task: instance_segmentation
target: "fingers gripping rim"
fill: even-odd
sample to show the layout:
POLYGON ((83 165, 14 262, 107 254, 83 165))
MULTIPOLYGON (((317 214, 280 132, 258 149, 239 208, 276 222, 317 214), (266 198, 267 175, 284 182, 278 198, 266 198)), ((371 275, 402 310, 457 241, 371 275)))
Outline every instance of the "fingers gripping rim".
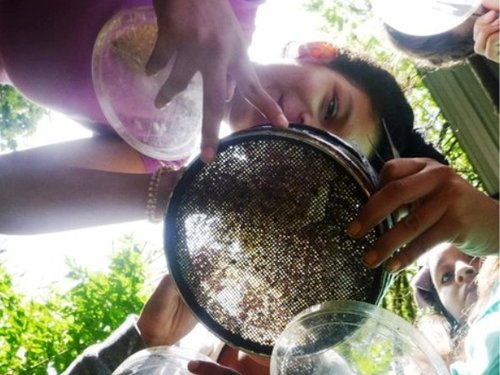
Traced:
POLYGON ((182 296, 199 320, 223 340, 247 352, 270 355, 274 341, 294 315, 312 305, 329 300, 358 300, 377 304, 387 284, 387 275, 382 269, 370 270, 361 263, 361 254, 371 246, 390 223, 385 223, 360 239, 349 238, 344 229, 376 187, 359 155, 344 142, 329 134, 296 125, 286 130, 277 130, 267 126, 235 134, 221 141, 217 158, 209 166, 197 159, 192 162, 174 190, 165 218, 165 249, 169 268, 182 296))

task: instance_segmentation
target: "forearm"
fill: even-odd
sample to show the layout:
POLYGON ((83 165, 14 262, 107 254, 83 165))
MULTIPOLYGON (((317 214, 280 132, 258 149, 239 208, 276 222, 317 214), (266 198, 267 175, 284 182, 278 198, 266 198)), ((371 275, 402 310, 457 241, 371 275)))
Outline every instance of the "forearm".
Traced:
MULTIPOLYGON (((136 152, 120 140, 95 138, 44 147, 0 156, 0 233, 9 234, 30 234, 65 230, 137 220, 146 219, 146 206, 151 175, 146 173, 136 152)), ((160 188, 159 204, 165 204, 176 179, 176 173, 164 173, 160 188)))
POLYGON ((256 13, 259 6, 265 2, 265 0, 229 0, 234 13, 239 22, 243 32, 243 34, 248 45, 251 43, 252 37, 255 30, 255 23, 256 13))
POLYGON ((2 207, 0 215, 0 232, 10 234, 25 234, 65 230, 141 219, 145 218, 145 212, 149 175, 117 173, 84 169, 80 168, 48 166, 32 170, 28 175, 16 172, 6 175, 2 172, 2 182, 0 182, 0 206, 2 207))
POLYGON ((473 255, 481 256, 488 255, 498 255, 500 247, 499 230, 500 226, 499 209, 499 204, 498 200, 485 196, 483 196, 485 203, 484 207, 480 211, 483 216, 478 216, 478 220, 483 221, 478 224, 484 231, 477 234, 477 241, 479 244, 483 243, 482 249, 479 245, 477 251, 468 254, 473 255))

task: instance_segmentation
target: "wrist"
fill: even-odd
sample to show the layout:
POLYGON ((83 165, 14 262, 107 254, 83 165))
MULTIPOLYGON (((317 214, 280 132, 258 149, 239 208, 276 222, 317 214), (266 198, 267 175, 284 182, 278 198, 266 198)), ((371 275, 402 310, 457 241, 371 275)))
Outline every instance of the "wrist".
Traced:
POLYGON ((147 318, 143 319, 141 314, 136 322, 136 328, 146 348, 167 345, 172 345, 164 336, 158 334, 160 330, 151 323, 151 318, 147 318))
POLYGON ((150 347, 154 346, 154 337, 150 337, 142 323, 140 316, 136 321, 135 323, 135 327, 145 346, 146 347, 150 347))
POLYGON ((149 221, 154 222, 159 222, 163 219, 168 202, 175 186, 182 175, 183 169, 175 170, 171 167, 161 167, 151 175, 148 187, 148 193, 146 207, 146 214, 149 221))

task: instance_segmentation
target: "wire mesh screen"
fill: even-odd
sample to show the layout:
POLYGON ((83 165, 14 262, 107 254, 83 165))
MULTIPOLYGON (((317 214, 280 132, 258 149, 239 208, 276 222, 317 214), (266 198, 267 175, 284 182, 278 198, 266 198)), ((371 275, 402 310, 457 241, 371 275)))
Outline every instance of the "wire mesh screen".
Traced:
POLYGON ((370 195, 346 166, 345 161, 340 162, 321 147, 287 137, 288 132, 261 134, 256 131, 247 136, 222 142, 216 161, 208 166, 196 160, 187 170, 175 189, 166 216, 166 251, 170 270, 184 299, 201 321, 223 340, 246 351, 270 355, 274 342, 290 320, 302 310, 317 303, 333 300, 355 300, 375 303, 380 295, 385 281, 383 271, 367 269, 361 262, 362 253, 375 242, 381 230, 377 229, 360 239, 351 239, 344 230, 370 195))

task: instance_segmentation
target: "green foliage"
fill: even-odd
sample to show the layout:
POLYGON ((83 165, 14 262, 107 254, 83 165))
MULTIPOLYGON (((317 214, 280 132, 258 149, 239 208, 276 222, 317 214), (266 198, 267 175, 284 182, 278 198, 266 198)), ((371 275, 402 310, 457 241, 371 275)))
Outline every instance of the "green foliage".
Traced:
POLYGON ((26 301, 12 289, 12 281, 5 268, 0 266, 0 330, 2 334, 0 338, 0 373, 4 374, 41 373, 46 373, 46 364, 41 372, 26 370, 28 368, 37 368, 39 361, 43 363, 46 358, 50 358, 56 354, 58 349, 56 344, 61 338, 57 332, 62 331, 66 328, 65 324, 61 324, 52 314, 50 305, 45 305, 32 301, 26 301))
POLYGON ((396 276, 385 297, 382 302, 381 306, 390 311, 395 313, 409 322, 413 323, 415 320, 417 312, 417 308, 413 300, 413 297, 410 285, 410 281, 415 273, 415 268, 410 268, 401 272, 396 276))
POLYGON ((13 87, 6 85, 0 85, 0 151, 12 150, 16 150, 18 146, 18 139, 30 135, 34 132, 36 124, 41 117, 48 112, 48 111, 37 106, 22 97, 13 87))
MULTIPOLYGON (((394 344, 391 338, 387 338, 384 340, 373 340, 369 337, 366 337, 366 340, 362 340, 358 342, 352 341, 352 346, 342 345, 335 347, 335 351, 343 358, 350 358, 355 365, 356 370, 361 374, 366 375, 391 374, 391 365, 394 354, 393 355, 394 344)), ((366 328, 362 331, 366 333, 366 328)))
POLYGON ((146 298, 144 290, 145 278, 145 263, 141 256, 141 250, 131 237, 125 237, 122 242, 120 248, 111 256, 109 269, 105 272, 91 272, 73 263, 69 264, 71 270, 68 277, 75 285, 65 294, 53 290, 44 302, 30 301, 13 290, 11 277, 0 264, 0 374, 32 375, 46 374, 49 367, 60 373, 88 346, 102 340, 121 324, 128 314, 140 312, 146 298))

